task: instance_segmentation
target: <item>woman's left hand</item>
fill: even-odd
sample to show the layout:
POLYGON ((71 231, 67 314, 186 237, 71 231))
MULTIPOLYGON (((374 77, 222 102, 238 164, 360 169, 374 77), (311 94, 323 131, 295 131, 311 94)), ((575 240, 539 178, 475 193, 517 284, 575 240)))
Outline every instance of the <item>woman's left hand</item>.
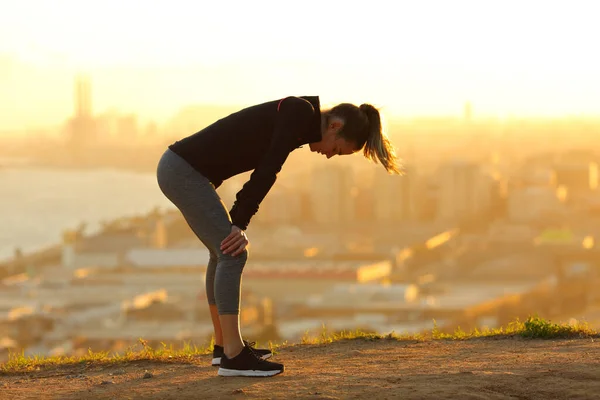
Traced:
POLYGON ((228 254, 232 252, 232 256, 236 256, 240 254, 245 250, 249 243, 246 235, 244 231, 238 227, 233 224, 231 228, 231 233, 222 241, 221 246, 221 250, 224 254, 228 254))

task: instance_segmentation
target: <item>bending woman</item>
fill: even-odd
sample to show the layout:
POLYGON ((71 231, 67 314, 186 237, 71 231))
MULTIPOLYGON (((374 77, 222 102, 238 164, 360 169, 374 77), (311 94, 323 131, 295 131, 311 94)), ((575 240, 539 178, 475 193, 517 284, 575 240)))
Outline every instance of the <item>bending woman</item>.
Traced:
POLYGON ((291 152, 303 145, 309 144, 310 150, 330 158, 334 156, 349 155, 362 150, 366 158, 381 163, 389 173, 400 173, 393 147, 382 130, 379 111, 371 105, 363 104, 358 107, 348 103, 342 103, 328 110, 321 110, 318 96, 305 96, 280 99, 249 107, 223 118, 194 134, 171 144, 160 159, 157 170, 158 183, 162 192, 180 211, 192 230, 210 253, 206 277, 206 292, 214 329, 215 344, 213 352, 213 365, 220 366, 218 374, 222 376, 272 376, 284 371, 283 364, 265 361, 272 353, 265 349, 256 349, 242 339, 239 324, 241 275, 248 257, 246 230, 250 221, 276 180, 277 175, 291 152), (223 181, 233 176, 253 169, 250 179, 238 193, 229 213, 215 190, 223 181))

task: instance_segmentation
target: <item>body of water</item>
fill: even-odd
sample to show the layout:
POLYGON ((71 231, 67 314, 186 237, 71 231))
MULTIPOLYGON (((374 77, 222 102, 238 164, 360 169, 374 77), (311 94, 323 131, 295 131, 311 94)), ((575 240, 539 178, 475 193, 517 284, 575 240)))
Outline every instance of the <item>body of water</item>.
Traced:
POLYGON ((120 217, 144 214, 156 207, 164 209, 173 207, 160 191, 154 174, 144 174, 110 169, 78 170, 26 167, 13 165, 0 168, 0 261, 12 257, 15 247, 20 247, 25 253, 57 243, 62 240, 62 234, 65 229, 77 228, 83 221, 87 224, 86 233, 92 233, 100 227, 100 222, 112 220, 120 217))

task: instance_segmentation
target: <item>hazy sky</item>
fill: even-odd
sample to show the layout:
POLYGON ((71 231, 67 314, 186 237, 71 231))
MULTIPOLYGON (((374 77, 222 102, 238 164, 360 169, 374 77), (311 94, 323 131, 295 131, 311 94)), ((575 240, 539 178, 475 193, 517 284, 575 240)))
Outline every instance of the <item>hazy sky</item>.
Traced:
POLYGON ((162 121, 186 105, 204 103, 247 105, 289 95, 319 94, 326 105, 340 101, 371 102, 394 114, 461 114, 464 101, 472 101, 474 114, 531 115, 598 114, 600 103, 600 58, 597 41, 600 36, 599 4, 595 1, 388 1, 270 1, 262 0, 242 1, 24 0, 0 0, 0 130, 17 129, 47 124, 58 124, 73 112, 73 79, 80 70, 92 76, 94 113, 100 113, 112 108, 139 113, 141 118, 162 121))

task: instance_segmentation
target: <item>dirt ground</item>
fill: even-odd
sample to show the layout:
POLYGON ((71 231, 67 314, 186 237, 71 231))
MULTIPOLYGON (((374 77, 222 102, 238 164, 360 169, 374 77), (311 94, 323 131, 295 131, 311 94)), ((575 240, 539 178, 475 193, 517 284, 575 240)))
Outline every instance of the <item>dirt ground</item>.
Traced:
POLYGON ((555 340, 487 339, 462 341, 433 341, 417 342, 381 340, 372 342, 356 340, 325 345, 297 345, 284 348, 273 358, 284 363, 287 370, 282 374, 271 378, 226 378, 217 376, 217 368, 210 366, 210 355, 199 357, 194 364, 167 362, 160 363, 144 361, 114 366, 68 367, 52 368, 25 375, 0 375, 0 399, 211 399, 215 398, 306 399, 581 399, 600 399, 600 339, 555 340), (152 373, 151 377, 143 377, 146 372, 152 373))

